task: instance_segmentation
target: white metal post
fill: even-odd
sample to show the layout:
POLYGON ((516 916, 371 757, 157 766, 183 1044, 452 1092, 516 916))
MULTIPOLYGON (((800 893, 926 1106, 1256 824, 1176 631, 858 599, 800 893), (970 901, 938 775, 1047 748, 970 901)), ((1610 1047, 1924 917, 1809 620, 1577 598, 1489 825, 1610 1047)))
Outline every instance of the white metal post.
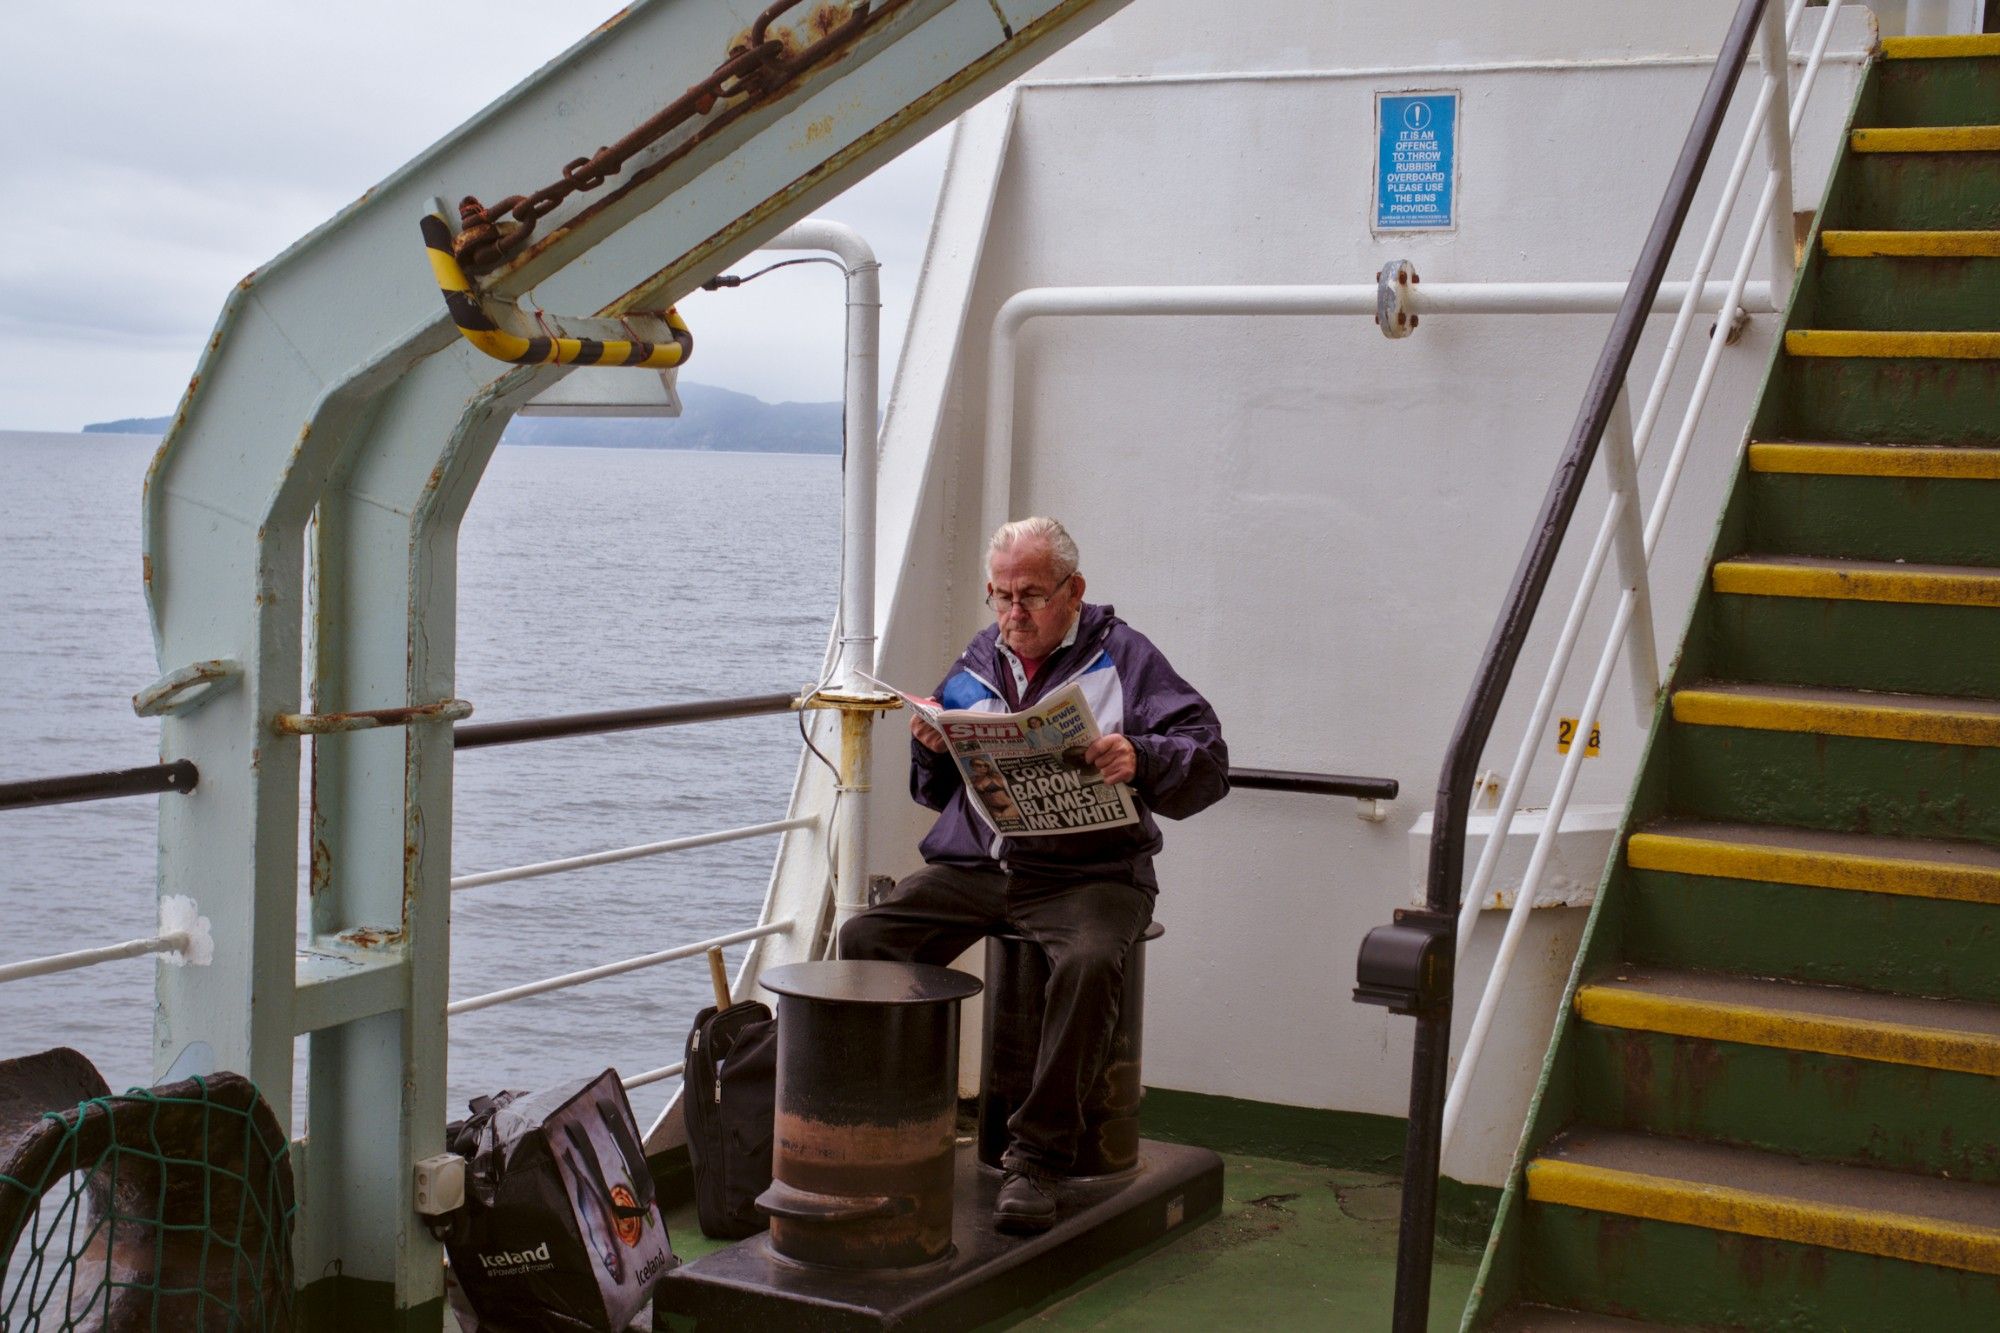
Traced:
MULTIPOLYGON (((1643 727, 1650 718, 1660 685, 1659 663, 1652 618, 1642 508, 1637 476, 1629 388, 1621 388, 1601 443, 1612 493, 1612 511, 1616 516, 1615 544, 1621 584, 1635 601, 1627 654, 1637 718, 1643 727)), ((1582 726, 1587 729, 1596 724, 1596 718, 1584 718, 1582 726)))
POLYGON ((1782 305, 1789 293, 1796 270, 1789 87, 1789 42, 1787 37, 1785 8, 1773 0, 1766 5, 1760 36, 1765 77, 1773 93, 1766 102, 1764 132, 1767 156, 1775 187, 1775 200, 1766 235, 1769 274, 1774 301, 1782 305))
MULTIPOLYGON (((852 227, 822 219, 807 219, 779 234, 764 249, 829 251, 839 258, 846 276, 847 305, 844 432, 845 437, 842 582, 833 678, 843 696, 874 695, 878 691, 862 677, 875 669, 874 607, 878 444, 877 437, 880 318, 879 264, 867 242, 852 227)), ((835 847, 835 924, 865 906, 868 858, 869 772, 874 707, 852 710, 836 704, 841 716, 841 772, 832 833, 835 847)))

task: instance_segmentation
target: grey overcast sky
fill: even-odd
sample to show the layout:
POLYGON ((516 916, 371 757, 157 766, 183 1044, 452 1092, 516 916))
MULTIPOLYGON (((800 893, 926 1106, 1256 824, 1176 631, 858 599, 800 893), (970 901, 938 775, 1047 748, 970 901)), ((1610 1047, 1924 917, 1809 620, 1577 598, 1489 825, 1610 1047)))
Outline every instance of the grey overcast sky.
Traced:
MULTIPOLYGON (((230 285, 588 32, 618 6, 569 0, 483 0, 474 6, 367 0, 310 6, 286 0, 187 0, 174 4, 100 0, 94 3, 9 5, 0 50, 0 201, 0 429, 67 431, 92 421, 172 412, 230 285)), ((832 269, 815 265, 785 271, 735 292, 695 295, 682 305, 699 343, 686 377, 779 401, 840 397, 841 281, 832 269)), ((860 228, 884 262, 885 367, 894 367, 949 137, 938 134, 819 212, 860 228)), ((524 188, 554 176, 547 162, 524 188)), ((634 106, 634 123, 656 108, 634 106)))

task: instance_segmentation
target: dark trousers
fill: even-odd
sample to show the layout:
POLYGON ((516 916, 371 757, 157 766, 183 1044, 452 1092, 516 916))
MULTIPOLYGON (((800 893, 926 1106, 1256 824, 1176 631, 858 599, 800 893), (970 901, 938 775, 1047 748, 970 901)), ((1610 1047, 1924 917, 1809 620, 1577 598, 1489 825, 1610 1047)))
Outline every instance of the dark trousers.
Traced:
POLYGON ((902 879, 886 901, 849 920, 840 932, 840 956, 947 965, 982 937, 1011 930, 1033 939, 1044 951, 1051 967, 1032 1089, 1008 1123, 1010 1145, 1002 1161, 1006 1168, 1056 1176, 1068 1174, 1080 1141, 1084 1101, 1102 1075, 1118 1013, 1125 957, 1152 919, 1152 896, 1130 884, 1108 881, 1056 882, 932 864, 902 879))

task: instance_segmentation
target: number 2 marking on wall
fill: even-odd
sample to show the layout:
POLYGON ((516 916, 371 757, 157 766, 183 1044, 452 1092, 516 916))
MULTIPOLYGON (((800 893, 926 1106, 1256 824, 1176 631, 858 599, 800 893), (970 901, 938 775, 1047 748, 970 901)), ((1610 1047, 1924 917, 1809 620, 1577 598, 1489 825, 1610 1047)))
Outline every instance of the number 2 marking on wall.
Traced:
MULTIPOLYGON (((1568 754, 1578 732, 1580 722, 1579 718, 1560 718, 1558 726, 1557 747, 1558 754, 1568 754)), ((1596 757, 1600 754, 1601 732, 1600 725, 1592 724, 1585 747, 1585 757, 1596 757)))

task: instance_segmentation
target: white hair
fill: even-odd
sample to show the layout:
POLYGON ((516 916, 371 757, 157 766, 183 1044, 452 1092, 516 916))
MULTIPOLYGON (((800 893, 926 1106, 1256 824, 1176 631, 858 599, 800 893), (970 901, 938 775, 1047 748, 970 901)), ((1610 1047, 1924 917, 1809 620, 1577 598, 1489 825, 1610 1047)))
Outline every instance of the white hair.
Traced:
POLYGON ((989 571, 994 556, 1030 543, 1042 544, 1047 550, 1058 580, 1065 579, 1076 573, 1081 561, 1075 541, 1058 520, 1044 516, 1034 516, 1005 523, 996 530, 989 542, 987 556, 989 571))

